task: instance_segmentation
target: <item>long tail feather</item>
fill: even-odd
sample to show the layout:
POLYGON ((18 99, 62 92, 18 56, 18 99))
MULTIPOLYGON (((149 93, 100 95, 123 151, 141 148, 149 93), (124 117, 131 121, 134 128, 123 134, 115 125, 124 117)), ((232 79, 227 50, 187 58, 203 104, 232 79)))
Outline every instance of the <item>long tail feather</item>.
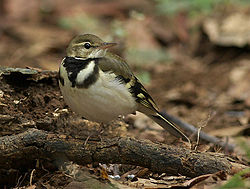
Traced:
POLYGON ((189 138, 179 129, 173 124, 175 123, 173 123, 166 118, 160 113, 158 113, 160 112, 156 113, 156 115, 148 115, 148 116, 161 126, 171 134, 178 138, 182 138, 184 140, 188 142, 190 142, 189 138))

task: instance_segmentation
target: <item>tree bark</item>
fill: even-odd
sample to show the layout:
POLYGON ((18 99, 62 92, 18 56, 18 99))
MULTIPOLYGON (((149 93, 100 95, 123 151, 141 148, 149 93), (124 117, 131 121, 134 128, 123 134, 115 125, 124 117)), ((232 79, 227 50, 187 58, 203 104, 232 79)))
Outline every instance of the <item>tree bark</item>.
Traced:
POLYGON ((179 174, 192 177, 210 173, 214 173, 222 170, 230 173, 232 165, 223 155, 214 153, 208 153, 196 152, 183 148, 167 145, 157 144, 147 141, 141 141, 130 138, 119 138, 121 137, 103 141, 93 141, 89 140, 85 145, 85 140, 69 139, 64 135, 54 134, 35 129, 31 129, 27 131, 16 135, 0 137, 0 167, 6 169, 17 168, 21 165, 24 166, 28 166, 30 162, 36 159, 46 159, 51 161, 65 158, 78 164, 83 165, 96 162, 105 163, 113 163, 137 165, 144 167, 146 167, 155 172, 162 173, 164 172, 173 175, 179 174))

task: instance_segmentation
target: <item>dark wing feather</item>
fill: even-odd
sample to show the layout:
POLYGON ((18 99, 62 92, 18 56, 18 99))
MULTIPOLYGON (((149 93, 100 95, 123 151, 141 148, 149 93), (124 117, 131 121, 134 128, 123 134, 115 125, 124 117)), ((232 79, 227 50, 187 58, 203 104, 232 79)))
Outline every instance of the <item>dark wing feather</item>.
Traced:
POLYGON ((152 97, 151 97, 147 91, 138 79, 134 76, 132 79, 129 90, 133 94, 136 99, 136 101, 140 104, 141 104, 147 108, 148 108, 154 111, 158 111, 158 108, 152 97))

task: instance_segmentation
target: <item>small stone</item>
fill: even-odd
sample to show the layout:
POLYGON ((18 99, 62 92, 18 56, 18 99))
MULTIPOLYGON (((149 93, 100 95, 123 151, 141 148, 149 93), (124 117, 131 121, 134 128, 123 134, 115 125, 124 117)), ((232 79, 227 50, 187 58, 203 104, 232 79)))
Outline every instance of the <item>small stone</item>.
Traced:
POLYGON ((4 94, 4 93, 1 89, 0 91, 0 98, 3 98, 4 94))
POLYGON ((21 102, 19 100, 15 100, 13 101, 15 104, 19 104, 21 102))

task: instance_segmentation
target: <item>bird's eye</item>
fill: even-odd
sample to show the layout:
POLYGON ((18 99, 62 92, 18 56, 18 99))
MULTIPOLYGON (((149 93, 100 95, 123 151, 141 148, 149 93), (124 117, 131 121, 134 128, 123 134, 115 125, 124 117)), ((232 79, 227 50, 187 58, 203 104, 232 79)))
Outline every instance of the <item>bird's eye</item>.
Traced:
POLYGON ((84 46, 87 50, 88 49, 91 47, 91 44, 87 42, 87 43, 84 44, 84 46))

